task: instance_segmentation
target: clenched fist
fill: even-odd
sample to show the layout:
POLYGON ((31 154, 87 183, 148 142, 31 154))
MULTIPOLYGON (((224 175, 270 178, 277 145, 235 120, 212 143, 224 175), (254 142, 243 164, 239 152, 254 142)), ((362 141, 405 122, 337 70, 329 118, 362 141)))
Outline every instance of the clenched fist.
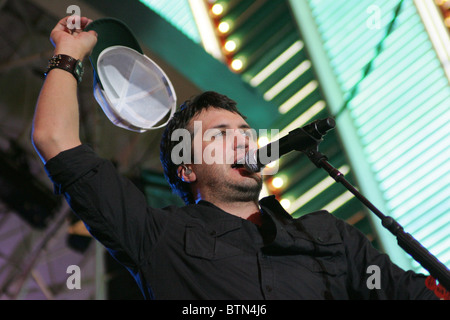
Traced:
POLYGON ((51 33, 50 39, 55 48, 55 54, 65 54, 77 59, 82 60, 87 56, 88 56, 94 47, 97 41, 97 33, 92 30, 87 32, 83 31, 92 20, 85 17, 69 16, 60 20, 51 33), (79 19, 79 23, 73 23, 74 19, 79 19), (80 29, 74 27, 78 25, 80 29))

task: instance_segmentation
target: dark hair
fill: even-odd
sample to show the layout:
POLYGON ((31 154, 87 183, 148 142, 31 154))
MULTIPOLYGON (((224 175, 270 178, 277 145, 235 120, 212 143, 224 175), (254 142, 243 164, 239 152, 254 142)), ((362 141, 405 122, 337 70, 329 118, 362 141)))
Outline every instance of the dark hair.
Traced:
POLYGON ((177 170, 180 164, 174 164, 171 157, 172 149, 180 142, 171 140, 172 134, 176 129, 186 129, 191 119, 202 111, 211 108, 223 109, 240 115, 245 118, 238 110, 236 106, 236 102, 224 95, 212 91, 208 91, 193 97, 182 104, 179 111, 175 112, 173 116, 165 128, 162 137, 160 145, 160 159, 164 170, 164 174, 173 191, 179 195, 183 199, 186 204, 196 203, 189 184, 183 181, 178 177, 177 170))

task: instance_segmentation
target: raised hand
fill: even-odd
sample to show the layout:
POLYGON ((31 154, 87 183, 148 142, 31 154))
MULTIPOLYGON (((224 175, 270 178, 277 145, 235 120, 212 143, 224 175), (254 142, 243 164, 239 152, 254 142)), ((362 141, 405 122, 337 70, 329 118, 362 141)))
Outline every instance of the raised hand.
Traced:
POLYGON ((83 60, 87 56, 88 56, 94 47, 97 41, 97 33, 92 30, 87 32, 83 31, 92 20, 85 17, 69 16, 60 20, 51 32, 50 39, 55 48, 55 54, 65 54, 77 59, 83 60), (79 29, 75 28, 78 24, 79 29), (74 23, 74 20, 78 23, 74 23), (75 19, 79 19, 79 21, 76 20, 75 19))

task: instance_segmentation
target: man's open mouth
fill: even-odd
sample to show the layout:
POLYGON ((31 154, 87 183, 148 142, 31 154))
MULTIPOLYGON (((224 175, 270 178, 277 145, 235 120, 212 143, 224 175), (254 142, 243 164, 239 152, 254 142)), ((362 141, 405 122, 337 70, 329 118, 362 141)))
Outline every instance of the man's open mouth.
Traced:
POLYGON ((249 176, 253 175, 253 172, 249 171, 247 167, 243 164, 237 163, 235 163, 231 165, 231 169, 238 171, 242 176, 249 176))

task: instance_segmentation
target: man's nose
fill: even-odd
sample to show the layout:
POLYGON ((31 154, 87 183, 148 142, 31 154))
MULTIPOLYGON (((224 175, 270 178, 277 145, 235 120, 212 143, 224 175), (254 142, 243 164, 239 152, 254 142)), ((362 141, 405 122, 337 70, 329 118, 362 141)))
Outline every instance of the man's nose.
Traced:
POLYGON ((236 130, 234 135, 233 136, 233 148, 236 150, 243 149, 248 150, 249 148, 250 143, 248 135, 246 133, 239 130, 236 130))

